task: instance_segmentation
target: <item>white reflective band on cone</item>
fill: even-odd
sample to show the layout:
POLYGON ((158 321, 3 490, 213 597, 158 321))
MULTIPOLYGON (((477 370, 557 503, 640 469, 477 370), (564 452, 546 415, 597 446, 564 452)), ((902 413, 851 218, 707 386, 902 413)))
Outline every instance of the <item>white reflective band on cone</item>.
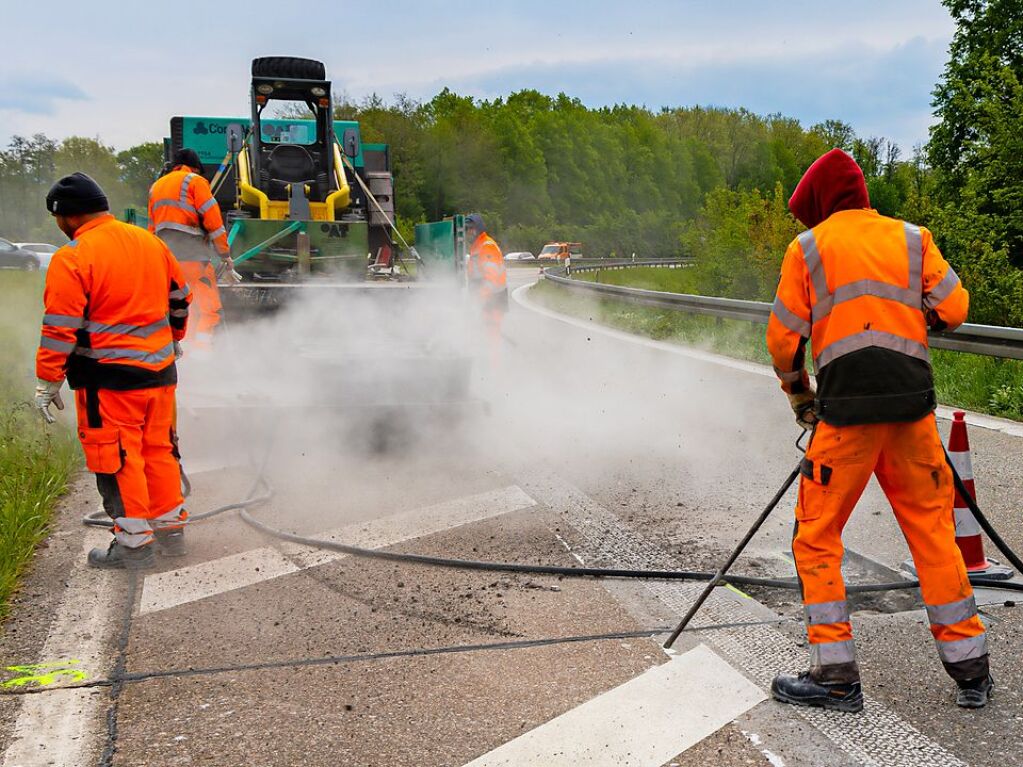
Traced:
POLYGON ((951 462, 956 472, 963 481, 974 479, 970 452, 957 452, 949 451, 948 454, 951 462))
POLYGON ((981 535, 982 530, 969 508, 954 507, 955 535, 958 538, 977 536, 981 535))

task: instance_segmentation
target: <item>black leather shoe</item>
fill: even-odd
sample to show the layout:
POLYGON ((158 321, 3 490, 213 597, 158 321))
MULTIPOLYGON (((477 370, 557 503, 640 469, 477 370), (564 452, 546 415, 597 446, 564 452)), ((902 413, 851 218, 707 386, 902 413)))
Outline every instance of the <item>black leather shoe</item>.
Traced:
POLYGON ((173 530, 155 530, 154 534, 157 551, 161 556, 176 557, 185 556, 187 551, 183 529, 175 529, 173 530))
POLYGON ((992 695, 994 687, 994 678, 990 675, 973 680, 957 681, 958 690, 956 696, 956 703, 959 707, 972 709, 984 707, 992 695))
POLYGON ((774 698, 781 702, 797 705, 854 713, 862 711, 864 704, 860 682, 844 683, 821 683, 813 679, 808 671, 797 675, 779 674, 773 681, 771 690, 774 698))
POLYGON ((147 545, 137 548, 129 549, 114 540, 107 549, 95 548, 90 551, 87 559, 89 566, 108 569, 145 570, 153 567, 157 563, 152 545, 147 545))

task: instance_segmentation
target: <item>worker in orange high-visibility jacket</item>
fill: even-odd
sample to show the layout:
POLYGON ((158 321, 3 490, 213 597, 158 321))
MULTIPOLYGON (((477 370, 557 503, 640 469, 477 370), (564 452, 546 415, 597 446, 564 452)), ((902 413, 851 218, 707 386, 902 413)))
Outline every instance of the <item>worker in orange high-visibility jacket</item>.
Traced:
POLYGON ((63 410, 59 392, 65 377, 76 396, 78 433, 89 469, 95 473, 104 508, 112 519, 114 538, 108 549, 94 548, 87 557, 90 565, 108 568, 144 569, 154 564, 153 541, 164 555, 184 554, 183 524, 186 518, 175 428, 176 361, 186 329, 190 296, 177 261, 164 243, 144 229, 118 222, 109 214, 107 200, 101 188, 87 175, 76 173, 58 180, 47 194, 46 203, 58 226, 72 241, 55 252, 46 275, 42 334, 36 360, 37 378, 36 405, 51 423, 50 403, 63 410))
POLYGON ((201 348, 210 346, 214 331, 221 321, 222 305, 217 286, 216 272, 211 262, 211 246, 225 260, 227 270, 232 270, 227 235, 219 206, 203 174, 203 166, 196 152, 190 149, 177 150, 172 160, 172 170, 156 181, 150 189, 148 211, 149 229, 167 243, 179 262, 194 299, 188 340, 201 348))
POLYGON ((876 476, 891 505, 913 556, 932 633, 942 665, 957 684, 957 704, 968 708, 984 706, 993 687, 984 630, 954 533, 952 476, 935 423, 935 397, 928 348, 928 328, 954 328, 966 320, 969 296, 925 228, 881 215, 871 208, 863 173, 852 157, 837 148, 818 159, 806 172, 789 201, 790 211, 808 228, 787 249, 766 338, 775 369, 800 424, 815 429, 801 467, 793 551, 802 591, 810 650, 810 671, 797 675, 778 675, 771 690, 783 702, 849 711, 861 710, 863 699, 841 565, 843 557, 842 531, 871 475, 876 476), (809 340, 816 372, 816 392, 804 367, 805 347, 809 340))
POLYGON ((466 265, 466 276, 470 290, 475 291, 487 335, 492 366, 498 364, 501 339, 500 331, 503 318, 508 309, 507 275, 502 253, 498 245, 486 232, 482 216, 476 212, 465 217, 466 240, 468 244, 468 259, 466 265))

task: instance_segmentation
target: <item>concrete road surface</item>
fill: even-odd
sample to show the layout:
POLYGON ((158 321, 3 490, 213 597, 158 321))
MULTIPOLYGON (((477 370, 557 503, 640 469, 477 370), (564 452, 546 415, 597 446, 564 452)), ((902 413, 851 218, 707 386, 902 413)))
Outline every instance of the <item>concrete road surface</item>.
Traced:
MULTIPOLYGON (((868 702, 860 716, 813 712, 773 703, 766 692, 775 672, 801 670, 807 654, 796 593, 778 589, 719 589, 670 654, 659 645, 701 589, 698 583, 608 580, 457 570, 353 557, 282 542, 255 531, 231 511, 188 528, 189 554, 136 577, 84 569, 84 551, 109 536, 77 522, 99 505, 89 477, 82 478, 35 563, 0 639, 5 677, 0 682, 0 750, 3 767, 38 765, 304 765, 594 765, 1023 765, 1023 621, 1012 592, 980 592, 998 689, 985 711, 958 711, 934 649, 915 589, 859 599, 853 619, 868 702)), ((404 420, 384 444, 360 441, 350 417, 325 406, 317 386, 302 407, 205 410, 188 406, 225 389, 190 387, 189 364, 182 364, 182 443, 194 490, 188 502, 193 515, 249 495, 258 465, 274 488, 274 497, 251 512, 258 520, 284 530, 375 549, 484 561, 713 571, 798 459, 795 427, 777 384, 761 368, 645 341, 540 311, 518 290, 494 354, 484 333, 472 334, 474 403, 404 420)), ((980 501, 1011 546, 1022 552, 1023 439, 1017 426, 970 429, 980 501)), ((907 550, 883 498, 872 485, 846 530, 850 582, 899 581, 907 550)), ((734 571, 788 579, 793 493, 788 494, 734 571)), ((512 270, 513 289, 535 279, 534 270, 512 270)))

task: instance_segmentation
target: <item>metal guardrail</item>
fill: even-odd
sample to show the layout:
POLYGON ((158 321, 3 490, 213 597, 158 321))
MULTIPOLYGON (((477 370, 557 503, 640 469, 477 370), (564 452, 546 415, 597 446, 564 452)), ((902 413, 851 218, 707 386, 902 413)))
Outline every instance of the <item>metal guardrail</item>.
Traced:
MULTIPOLYGON (((567 275, 564 267, 555 267, 544 270, 544 278, 555 284, 580 293, 595 294, 634 304, 709 316, 767 324, 772 305, 762 302, 657 291, 603 284, 573 279, 567 275)), ((1023 329, 973 324, 965 324, 953 331, 930 331, 930 347, 994 357, 1023 360, 1023 329)), ((588 264, 570 268, 572 273, 598 271, 604 268, 621 269, 636 266, 684 266, 691 262, 638 262, 620 262, 599 266, 588 264)))

